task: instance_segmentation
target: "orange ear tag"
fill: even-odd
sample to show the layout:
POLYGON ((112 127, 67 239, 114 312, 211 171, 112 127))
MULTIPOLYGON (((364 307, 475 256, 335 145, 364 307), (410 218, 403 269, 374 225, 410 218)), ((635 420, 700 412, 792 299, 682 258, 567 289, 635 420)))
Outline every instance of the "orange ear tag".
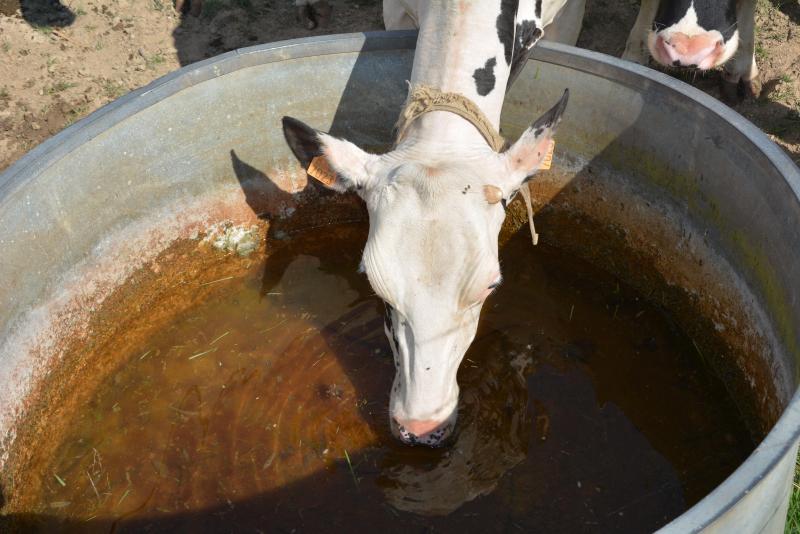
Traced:
POLYGON ((554 140, 550 140, 548 149, 540 166, 538 170, 547 170, 551 168, 552 164, 554 150, 555 142, 554 140))
POLYGON ((308 174, 322 183, 330 188, 336 181, 336 173, 330 166, 324 156, 315 156, 312 160, 307 170, 307 174, 308 174))

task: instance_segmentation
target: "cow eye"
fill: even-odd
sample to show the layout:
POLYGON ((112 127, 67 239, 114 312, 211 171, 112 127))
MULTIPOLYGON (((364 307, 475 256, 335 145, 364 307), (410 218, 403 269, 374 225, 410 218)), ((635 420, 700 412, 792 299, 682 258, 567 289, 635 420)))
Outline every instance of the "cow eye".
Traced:
POLYGON ((500 286, 502 282, 502 278, 498 278, 497 280, 488 286, 488 289, 493 290, 500 286))

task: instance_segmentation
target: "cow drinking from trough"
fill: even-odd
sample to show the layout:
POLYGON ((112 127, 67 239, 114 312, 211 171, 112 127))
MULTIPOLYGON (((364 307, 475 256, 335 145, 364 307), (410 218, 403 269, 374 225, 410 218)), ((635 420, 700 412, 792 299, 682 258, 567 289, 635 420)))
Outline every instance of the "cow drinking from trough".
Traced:
POLYGON ((394 149, 383 155, 371 155, 349 142, 318 131, 293 118, 284 117, 284 136, 302 166, 328 169, 327 186, 337 191, 356 191, 367 205, 370 229, 361 264, 374 291, 386 304, 385 330, 395 359, 396 373, 390 396, 390 425, 394 434, 407 444, 441 445, 455 427, 459 390, 455 373, 475 335, 482 304, 502 280, 498 256, 498 235, 505 216, 505 206, 541 166, 567 102, 567 91, 556 105, 533 123, 514 144, 504 151, 497 132, 506 88, 512 70, 519 69, 548 21, 543 22, 541 2, 513 2, 493 0, 414 2, 402 2, 419 29, 407 105, 403 112, 394 149))

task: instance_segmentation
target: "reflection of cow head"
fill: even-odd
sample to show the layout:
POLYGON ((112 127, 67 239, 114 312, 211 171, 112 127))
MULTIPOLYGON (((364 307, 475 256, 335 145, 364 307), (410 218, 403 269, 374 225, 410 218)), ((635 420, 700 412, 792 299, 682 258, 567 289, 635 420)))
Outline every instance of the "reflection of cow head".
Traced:
POLYGON ((736 0, 661 0, 651 31, 648 36, 648 47, 653 57, 660 63, 667 66, 695 67, 704 70, 711 69, 724 63, 734 55, 739 43, 739 33, 737 27, 736 0))
POLYGON ((370 228, 361 266, 376 294, 386 302, 385 330, 395 357, 396 373, 390 397, 390 421, 395 434, 409 444, 439 445, 450 433, 455 423, 459 389, 456 380, 457 369, 475 334, 482 304, 502 280, 498 260, 498 235, 505 216, 504 206, 540 166, 565 108, 568 96, 566 92, 560 101, 523 133, 519 140, 503 153, 480 150, 473 156, 456 160, 404 143, 384 155, 368 154, 351 143, 317 131, 290 117, 283 118, 286 141, 305 169, 314 162, 330 170, 330 188, 339 191, 356 191, 365 202, 369 212, 370 228))

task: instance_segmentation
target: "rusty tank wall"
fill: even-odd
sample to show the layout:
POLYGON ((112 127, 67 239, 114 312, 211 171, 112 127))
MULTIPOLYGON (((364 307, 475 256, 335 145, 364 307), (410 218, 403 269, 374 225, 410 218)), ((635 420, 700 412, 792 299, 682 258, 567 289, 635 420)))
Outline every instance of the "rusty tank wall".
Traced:
MULTIPOLYGON (((355 198, 326 195, 306 187, 306 178, 283 142, 279 118, 288 114, 377 151, 390 144, 393 124, 404 100, 416 41, 414 33, 390 32, 322 37, 265 45, 237 51, 186 67, 112 103, 34 149, 0 177, 0 395, 0 465, 7 474, 18 448, 17 429, 47 389, 48 377, 62 365, 64 338, 86 336, 90 318, 115 288, 177 240, 194 236, 221 220, 250 224, 263 215, 273 224, 290 219, 292 229, 365 216, 355 198)), ((568 86, 573 96, 555 147, 558 172, 543 174, 533 183, 542 237, 644 286, 648 278, 634 267, 641 262, 686 296, 719 333, 738 381, 733 390, 752 406, 753 432, 764 439, 748 460, 709 496, 667 526, 665 532, 782 532, 797 443, 800 401, 796 397, 800 345, 800 172, 782 152, 751 124, 712 98, 660 73, 607 56, 543 42, 509 94, 503 117, 503 133, 512 139, 568 86), (614 252, 624 246, 638 261, 630 263, 614 252)), ((524 219, 517 206, 510 213, 506 233, 521 227, 524 219)))

